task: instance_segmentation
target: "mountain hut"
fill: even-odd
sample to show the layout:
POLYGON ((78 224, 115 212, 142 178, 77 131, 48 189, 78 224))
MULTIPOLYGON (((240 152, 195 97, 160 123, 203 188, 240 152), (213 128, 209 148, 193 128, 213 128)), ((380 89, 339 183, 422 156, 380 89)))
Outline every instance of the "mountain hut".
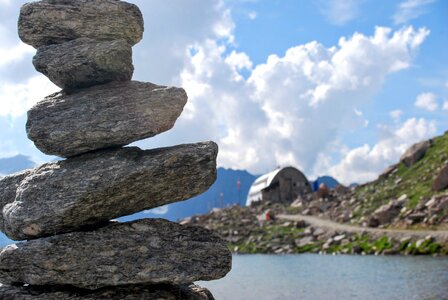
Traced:
POLYGON ((249 207, 252 203, 260 201, 280 202, 287 203, 292 203, 298 196, 307 194, 312 192, 312 188, 308 180, 304 174, 294 167, 287 167, 283 168, 279 168, 271 172, 261 176, 256 179, 250 188, 246 203, 249 207))

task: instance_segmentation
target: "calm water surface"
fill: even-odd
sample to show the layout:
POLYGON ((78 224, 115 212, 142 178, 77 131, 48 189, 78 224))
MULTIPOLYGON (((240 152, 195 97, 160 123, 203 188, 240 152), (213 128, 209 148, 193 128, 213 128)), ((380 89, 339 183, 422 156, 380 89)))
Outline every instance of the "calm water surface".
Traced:
POLYGON ((223 279, 211 282, 199 282, 199 285, 209 288, 217 300, 258 299, 328 299, 332 300, 345 299, 379 299, 383 300, 394 299, 407 300, 414 299, 418 300, 425 299, 443 300, 448 299, 448 258, 426 257, 372 256, 324 256, 309 254, 299 255, 241 255, 233 256, 233 264, 232 271, 223 279))

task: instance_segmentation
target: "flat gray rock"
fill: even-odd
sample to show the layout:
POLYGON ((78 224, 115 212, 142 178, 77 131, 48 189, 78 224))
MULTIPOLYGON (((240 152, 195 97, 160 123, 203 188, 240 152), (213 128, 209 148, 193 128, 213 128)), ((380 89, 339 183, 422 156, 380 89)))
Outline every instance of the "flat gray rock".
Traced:
POLYGON ((183 284, 201 280, 212 280, 224 277, 231 270, 231 254, 226 243, 210 231, 204 228, 187 226, 161 219, 146 219, 131 222, 111 224, 93 231, 68 233, 7 246, 0 253, 0 283, 9 284, 25 283, 32 285, 68 285, 92 290, 108 286, 115 286, 135 284, 157 284, 162 283, 183 284))
POLYGON ((15 201, 3 206, 4 231, 11 239, 18 240, 30 239, 78 230, 80 228, 96 226, 112 219, 167 204, 188 199, 204 192, 213 184, 216 178, 216 159, 218 148, 214 142, 204 142, 150 150, 142 150, 136 147, 113 149, 93 152, 57 162, 45 164, 35 170, 23 180, 17 189, 15 201))
POLYGON ((49 78, 53 83, 62 88, 72 90, 78 88, 82 88, 114 81, 126 81, 131 79, 133 74, 132 55, 132 49, 126 40, 98 41, 86 38, 81 38, 60 44, 40 47, 33 59, 33 64, 37 70, 49 78))
POLYGON ((22 41, 36 48, 46 45, 57 44, 84 37, 100 40, 110 40, 123 39, 127 40, 130 45, 134 45, 140 41, 142 37, 144 28, 142 14, 137 6, 123 1, 109 0, 44 0, 25 4, 21 9, 18 24, 19 35, 22 41))
POLYGON ((7 300, 96 300, 101 299, 124 300, 191 300, 214 300, 212 294, 206 289, 193 284, 189 285, 135 285, 119 287, 108 287, 93 291, 63 287, 54 287, 46 286, 42 287, 6 286, 0 287, 0 299, 7 300))
POLYGON ((114 82, 79 90, 69 94, 63 91, 49 96, 29 110, 26 128, 28 136, 35 144, 38 149, 47 154, 68 157, 103 148, 126 145, 135 141, 150 137, 172 128, 187 101, 187 96, 184 90, 180 88, 160 86, 154 84, 134 81, 114 82))

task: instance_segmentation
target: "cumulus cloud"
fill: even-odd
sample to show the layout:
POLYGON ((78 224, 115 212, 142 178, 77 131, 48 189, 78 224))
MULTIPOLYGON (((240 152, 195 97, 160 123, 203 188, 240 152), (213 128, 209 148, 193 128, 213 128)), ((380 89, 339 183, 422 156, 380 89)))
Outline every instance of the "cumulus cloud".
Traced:
POLYGON ((357 0, 328 0, 319 2, 320 9, 321 13, 325 16, 330 23, 336 25, 344 25, 357 17, 359 13, 359 8, 363 1, 357 0))
POLYGON ((346 38, 341 38, 338 45, 328 48, 317 42, 313 42, 288 49, 284 56, 270 55, 266 62, 252 67, 251 73, 244 78, 238 74, 240 68, 247 70, 252 64, 245 53, 228 51, 228 46, 211 39, 194 45, 194 51, 186 51, 185 66, 179 77, 179 84, 184 87, 189 95, 189 101, 174 130, 141 144, 147 146, 176 140, 183 142, 208 139, 216 140, 220 146, 219 161, 220 166, 247 169, 254 173, 263 173, 279 165, 293 164, 311 175, 317 164, 333 150, 341 134, 365 127, 366 121, 362 115, 356 113, 355 108, 361 109, 381 87, 387 75, 409 67, 412 62, 413 54, 429 33, 425 28, 417 30, 410 27, 393 32, 388 28, 377 27, 372 37, 358 33, 346 38))
POLYGON ((393 20, 396 25, 408 23, 409 21, 417 18, 427 12, 427 6, 436 0, 406 0, 399 4, 395 13, 393 16, 393 20))
POLYGON ((416 100, 414 105, 419 108, 421 108, 428 111, 436 111, 438 108, 437 96, 432 93, 428 92, 426 93, 422 93, 417 96, 416 100))
POLYGON ((394 111, 390 111, 389 114, 393 120, 394 122, 398 122, 400 119, 403 113, 403 111, 401 110, 392 110, 394 111))
POLYGON ((201 43, 207 39, 234 41, 233 32, 234 26, 229 9, 219 0, 191 0, 187 1, 181 0, 160 1, 156 0, 129 0, 140 7, 145 21, 145 30, 143 40, 133 48, 135 68, 134 78, 164 84, 174 84, 176 78, 183 69, 186 49, 197 43, 201 43))
POLYGON ((371 146, 367 144, 350 150, 342 161, 330 169, 330 174, 344 184, 357 183, 363 183, 374 179, 388 166, 397 162, 402 154, 413 144, 420 141, 428 139, 436 134, 436 122, 423 119, 410 118, 397 128, 390 128, 386 126, 379 127, 381 133, 379 141, 375 145, 371 146))

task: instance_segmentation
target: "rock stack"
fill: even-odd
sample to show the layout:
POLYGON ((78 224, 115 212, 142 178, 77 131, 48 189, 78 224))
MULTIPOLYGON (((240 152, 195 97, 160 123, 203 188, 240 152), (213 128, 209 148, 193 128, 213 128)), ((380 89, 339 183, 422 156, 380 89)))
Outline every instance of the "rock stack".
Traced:
POLYGON ((40 150, 47 154, 61 156, 65 159, 3 178, 0 182, 0 230, 13 240, 28 240, 3 248, 0 254, 0 299, 213 299, 209 291, 190 284, 198 280, 210 280, 222 278, 231 269, 231 255, 225 242, 208 230, 181 225, 160 219, 147 219, 124 223, 110 221, 115 218, 178 201, 186 200, 207 190, 216 179, 217 144, 206 142, 149 150, 123 146, 135 141, 152 136, 171 129, 187 101, 187 95, 183 89, 133 81, 132 46, 141 40, 143 32, 143 20, 140 10, 135 5, 115 0, 44 0, 23 5, 20 13, 19 26, 20 39, 38 49, 33 61, 35 68, 63 89, 39 102, 29 111, 26 128, 28 136, 40 150))

